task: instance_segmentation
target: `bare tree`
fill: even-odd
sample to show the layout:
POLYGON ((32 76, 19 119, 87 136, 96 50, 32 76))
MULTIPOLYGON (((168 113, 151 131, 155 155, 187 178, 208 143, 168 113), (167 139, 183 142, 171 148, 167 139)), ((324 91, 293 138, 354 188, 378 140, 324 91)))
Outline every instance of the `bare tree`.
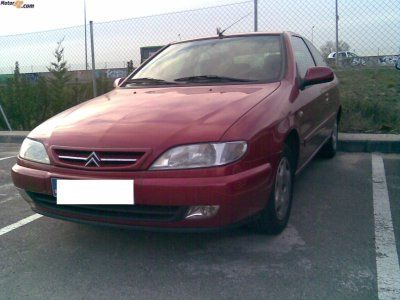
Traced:
MULTIPOLYGON (((327 58, 330 53, 335 52, 336 52, 336 46, 335 42, 331 41, 327 41, 324 45, 322 45, 320 49, 324 57, 327 58)), ((346 42, 341 40, 340 42, 339 40, 339 51, 348 51, 351 49, 350 45, 346 42)))

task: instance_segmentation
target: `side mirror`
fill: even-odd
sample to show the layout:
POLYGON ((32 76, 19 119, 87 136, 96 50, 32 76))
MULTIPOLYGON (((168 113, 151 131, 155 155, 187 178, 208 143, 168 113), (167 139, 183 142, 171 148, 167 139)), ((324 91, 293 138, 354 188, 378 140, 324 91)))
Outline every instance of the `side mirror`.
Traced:
POLYGON ((400 70, 400 57, 399 55, 397 61, 395 65, 396 69, 400 70))
POLYGON ((312 67, 307 70, 307 71, 303 81, 303 87, 304 87, 315 84, 325 83, 334 80, 334 74, 332 70, 328 67, 312 67))
POLYGON ((115 80, 113 84, 114 89, 115 88, 119 87, 119 86, 122 82, 124 79, 125 78, 119 78, 115 79, 115 80))

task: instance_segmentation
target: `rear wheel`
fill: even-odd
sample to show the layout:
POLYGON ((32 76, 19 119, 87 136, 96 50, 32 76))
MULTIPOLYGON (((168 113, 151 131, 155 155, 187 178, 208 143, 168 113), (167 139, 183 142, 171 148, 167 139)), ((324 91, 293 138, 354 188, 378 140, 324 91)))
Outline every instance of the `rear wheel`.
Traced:
POLYGON ((278 164, 276 172, 274 185, 266 208, 262 212, 260 216, 251 224, 251 228, 259 232, 276 235, 282 232, 286 226, 288 222, 290 214, 292 202, 294 171, 293 172, 294 161, 289 147, 285 146, 283 154, 278 164))
POLYGON ((337 150, 338 138, 338 120, 336 120, 332 130, 331 136, 326 143, 321 149, 320 151, 320 155, 326 158, 333 158, 336 154, 337 150))

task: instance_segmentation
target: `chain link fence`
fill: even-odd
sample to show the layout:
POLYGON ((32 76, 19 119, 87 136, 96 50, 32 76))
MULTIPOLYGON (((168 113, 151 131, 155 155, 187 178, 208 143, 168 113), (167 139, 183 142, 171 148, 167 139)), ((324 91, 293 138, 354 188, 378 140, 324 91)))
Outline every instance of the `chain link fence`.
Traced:
MULTIPOLYGON (((217 26, 223 29, 240 19, 242 19, 229 29, 228 33, 254 31, 254 0, 243 2, 214 7, 136 18, 94 24, 94 43, 96 67, 100 69, 125 68, 127 61, 132 60, 134 66, 140 65, 140 47, 157 46, 176 41, 204 36, 215 35, 217 26)), ((359 65, 367 65, 370 58, 374 58, 375 65, 393 65, 400 53, 400 2, 396 0, 365 1, 353 0, 338 0, 340 50, 351 52, 343 54, 343 58, 351 58, 351 66, 357 65, 357 58, 350 56, 354 54, 364 58, 359 60, 359 65)), ((65 48, 65 58, 71 70, 86 70, 85 53, 85 26, 77 26, 63 29, 0 37, 0 74, 12 74, 17 60, 22 73, 46 72, 50 62, 54 60, 53 51, 61 39, 65 48)), ((258 0, 258 31, 280 31, 285 30, 297 32, 305 36, 327 55, 336 51, 335 38, 335 0, 324 1, 314 0, 297 1, 289 0, 258 0)), ((89 27, 87 25, 88 39, 88 58, 89 66, 91 61, 89 27)))

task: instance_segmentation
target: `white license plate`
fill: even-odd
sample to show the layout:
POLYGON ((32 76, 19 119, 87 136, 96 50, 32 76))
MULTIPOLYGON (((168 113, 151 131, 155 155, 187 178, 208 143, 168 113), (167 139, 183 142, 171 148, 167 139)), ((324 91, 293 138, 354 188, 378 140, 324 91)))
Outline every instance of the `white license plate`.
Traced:
POLYGON ((57 179, 56 186, 57 204, 67 205, 72 204, 94 204, 99 205, 122 204, 126 205, 127 204, 134 205, 134 180, 69 180, 57 179))

